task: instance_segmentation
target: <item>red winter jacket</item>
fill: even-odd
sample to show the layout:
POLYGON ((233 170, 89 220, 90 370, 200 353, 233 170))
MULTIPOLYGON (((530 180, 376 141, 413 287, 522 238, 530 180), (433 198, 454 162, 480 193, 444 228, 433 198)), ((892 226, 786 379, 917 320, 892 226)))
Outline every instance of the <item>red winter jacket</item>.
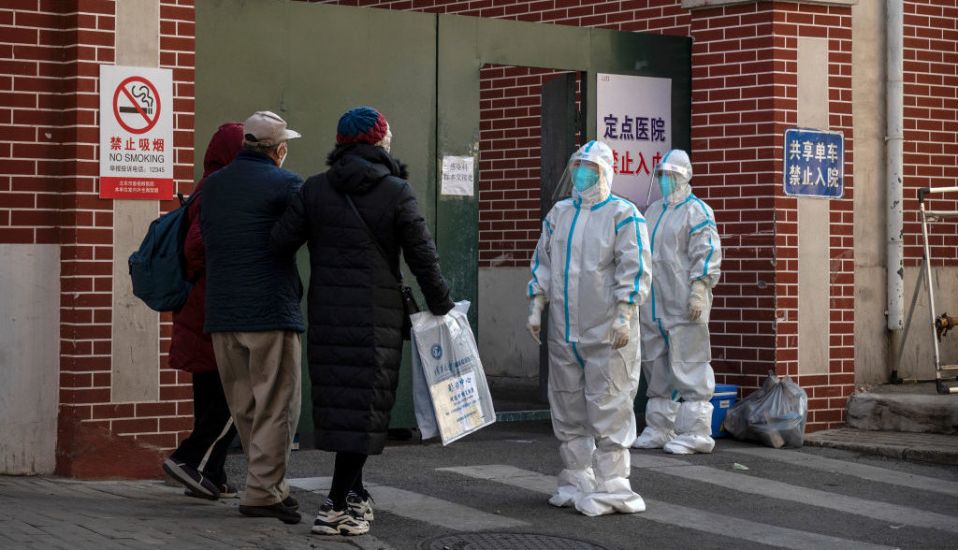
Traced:
POLYGON ((210 335, 203 332, 205 316, 206 275, 205 270, 205 250, 200 230, 199 211, 203 196, 200 192, 207 176, 230 163, 241 149, 243 137, 242 123, 227 123, 220 126, 211 139, 205 154, 203 177, 192 193, 198 194, 191 204, 187 212, 189 227, 184 245, 187 275, 194 284, 188 299, 181 309, 173 313, 173 327, 169 358, 169 367, 194 373, 216 371, 217 367, 210 335))

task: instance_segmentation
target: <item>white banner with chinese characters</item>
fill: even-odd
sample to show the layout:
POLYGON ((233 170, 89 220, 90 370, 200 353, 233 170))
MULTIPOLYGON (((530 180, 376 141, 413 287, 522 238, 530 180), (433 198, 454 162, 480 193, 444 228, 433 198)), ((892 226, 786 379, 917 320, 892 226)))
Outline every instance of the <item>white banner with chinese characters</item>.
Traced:
POLYGON ((172 73, 171 69, 100 65, 100 184, 99 197, 107 199, 131 199, 168 200, 173 198, 173 98, 172 73))
POLYGON ((614 151, 616 176, 613 182, 613 192, 632 201, 643 211, 653 201, 659 198, 659 191, 651 186, 652 172, 671 147, 672 140, 671 107, 671 79, 605 74, 598 74, 597 89, 597 137, 609 145, 614 151))

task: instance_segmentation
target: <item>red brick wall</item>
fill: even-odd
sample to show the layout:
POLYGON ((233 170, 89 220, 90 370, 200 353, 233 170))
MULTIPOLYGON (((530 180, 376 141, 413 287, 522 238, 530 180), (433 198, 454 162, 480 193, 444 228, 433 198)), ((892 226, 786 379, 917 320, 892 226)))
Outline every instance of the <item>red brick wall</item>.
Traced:
MULTIPOLYGON (((906 265, 917 266, 923 255, 916 189, 923 187, 958 187, 958 75, 958 3, 954 0, 906 0, 904 6, 904 191, 905 229, 904 240, 906 265)), ((929 226, 931 255, 935 265, 958 266, 958 223, 937 223, 929 226)), ((950 199, 931 201, 930 207, 937 210, 958 210, 958 193, 943 195, 950 199)))
MULTIPOLYGON (((61 118, 65 104, 63 94, 75 80, 62 79, 64 33, 60 31, 64 6, 57 2, 44 2, 45 10, 39 11, 39 0, 6 1, 0 11, 0 157, 3 161, 0 170, 0 243, 47 244, 59 242, 58 232, 61 183, 59 178, 64 169, 62 160, 69 151, 61 118)), ((73 258, 74 251, 64 249, 64 257, 73 258)))
MULTIPOLYGON (((99 63, 115 63, 115 0, 8 0, 0 10, 0 212, 0 243, 61 244, 60 427, 58 437, 58 472, 85 477, 114 476, 154 476, 159 473, 157 448, 170 448, 192 427, 190 377, 162 368, 160 403, 111 403, 111 367, 113 236, 113 202, 98 199, 98 155, 99 63), (106 459, 102 453, 120 453, 129 460, 106 459)), ((175 149, 175 176, 181 189, 192 185, 193 84, 194 32, 192 0, 161 0, 161 64, 174 69, 175 149)), ((163 334, 168 338, 169 324, 164 323, 163 334)))
POLYGON ((842 422, 846 397, 854 388, 853 306, 853 152, 851 110, 851 24, 849 8, 790 3, 755 3, 692 12, 693 60, 693 156, 697 193, 714 207, 723 240, 723 281, 716 289, 716 300, 712 315, 713 365, 724 380, 747 387, 756 387, 771 369, 794 376, 810 397, 809 430, 831 427, 842 422), (782 193, 783 131, 797 125, 797 37, 821 37, 829 40, 829 129, 843 131, 846 139, 845 199, 830 202, 831 262, 831 324, 830 375, 798 376, 798 226, 796 200, 782 193))
POLYGON ((63 125, 64 161, 61 184, 62 190, 60 241, 62 246, 61 299, 60 424, 58 443, 58 471, 65 474, 81 473, 85 467, 74 468, 74 459, 82 460, 76 441, 100 435, 106 441, 110 422, 82 424, 94 418, 94 404, 109 404, 111 398, 112 268, 113 259, 112 238, 113 215, 111 202, 97 199, 98 153, 98 86, 99 64, 115 62, 114 37, 115 19, 113 2, 77 0, 61 3, 65 15, 60 24, 63 39, 64 109, 63 125))
POLYGON ((680 0, 635 0, 619 1, 597 0, 377 0, 304 0, 308 2, 421 12, 454 14, 477 17, 548 23, 584 27, 598 27, 629 31, 646 31, 686 36, 688 11, 680 7, 680 0))
POLYGON ((556 71, 523 67, 510 67, 487 65, 480 72, 479 258, 479 267, 500 267, 527 266, 541 230, 540 207, 540 187, 541 87, 556 71))
POLYGON ((845 142, 844 199, 830 202, 830 332, 829 373, 825 375, 797 377, 803 387, 809 388, 810 406, 809 425, 811 429, 839 427, 844 421, 848 395, 854 391, 855 369, 854 299, 855 293, 854 229, 853 202, 855 194, 853 113, 852 106, 852 26, 851 8, 809 6, 802 9, 803 22, 798 25, 799 36, 826 37, 829 44, 828 74, 829 96, 829 130, 843 132, 845 142), (809 13, 813 15, 812 23, 807 22, 809 13))
POLYGON ((692 12, 689 30, 693 40, 692 155, 695 193, 713 206, 721 235, 723 251, 722 280, 716 288, 710 327, 713 347, 713 365, 721 381, 754 388, 776 361, 776 304, 775 195, 775 115, 785 106, 776 97, 776 86, 772 70, 777 48, 773 35, 771 6, 751 5, 692 12))

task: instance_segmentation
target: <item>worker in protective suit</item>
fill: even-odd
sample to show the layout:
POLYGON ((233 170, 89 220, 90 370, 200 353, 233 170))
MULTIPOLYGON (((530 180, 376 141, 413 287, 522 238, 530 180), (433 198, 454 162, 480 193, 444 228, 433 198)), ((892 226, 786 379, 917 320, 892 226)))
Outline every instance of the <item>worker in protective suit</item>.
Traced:
POLYGON ((633 405, 641 374, 637 306, 646 300, 650 286, 648 238, 645 220, 630 201, 611 195, 614 166, 613 152, 605 143, 590 141, 571 156, 560 186, 569 185, 572 189, 571 197, 557 203, 547 215, 532 261, 532 278, 527 287, 530 306, 528 329, 539 343, 542 310, 549 303, 549 378, 548 391, 554 431, 560 442, 560 454, 564 467, 558 477, 557 490, 548 503, 560 507, 574 505, 579 512, 592 516, 616 512, 629 513, 645 511, 644 500, 629 486, 630 462, 629 447, 636 435, 633 405))
POLYGON ((652 203, 646 211, 651 232, 652 280, 651 298, 641 307, 642 347, 642 371, 647 383, 646 427, 632 446, 639 448, 661 448, 672 454, 710 453, 715 446, 711 434, 712 398, 715 382, 712 368, 708 324, 712 300, 712 288, 719 282, 722 253, 713 210, 691 192, 692 167, 686 151, 675 149, 668 152, 654 171, 654 183, 659 186, 662 198, 652 203))

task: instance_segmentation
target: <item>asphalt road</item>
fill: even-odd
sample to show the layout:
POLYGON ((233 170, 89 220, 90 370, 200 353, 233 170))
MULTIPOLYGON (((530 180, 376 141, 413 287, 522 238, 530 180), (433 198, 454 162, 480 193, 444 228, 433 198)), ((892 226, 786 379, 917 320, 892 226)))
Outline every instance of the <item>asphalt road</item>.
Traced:
MULTIPOLYGON (((609 549, 769 548, 862 549, 885 548, 958 548, 958 468, 902 462, 829 449, 778 450, 722 439, 713 454, 681 458, 655 451, 632 451, 632 484, 649 505, 645 513, 591 518, 545 503, 560 465, 549 422, 498 423, 445 448, 436 443, 395 444, 368 461, 364 477, 376 503, 376 517, 369 535, 350 538, 308 536, 308 525, 325 496, 332 470, 332 454, 311 450, 294 451, 289 476, 304 515, 304 524, 284 528, 307 548, 348 546, 367 549, 427 549, 600 548, 609 549)), ((231 455, 228 464, 232 479, 242 484, 244 462, 241 455, 231 455)))

